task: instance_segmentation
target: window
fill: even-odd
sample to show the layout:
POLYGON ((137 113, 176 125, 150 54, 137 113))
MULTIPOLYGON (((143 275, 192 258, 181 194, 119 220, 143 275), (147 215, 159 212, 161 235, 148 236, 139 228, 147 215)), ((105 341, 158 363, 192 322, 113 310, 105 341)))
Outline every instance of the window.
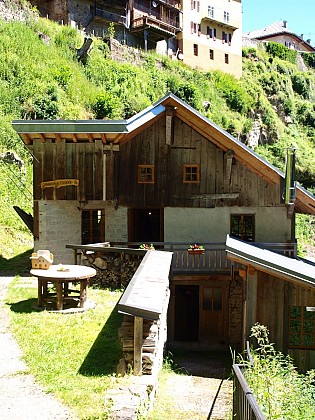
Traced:
POLYGON ((184 165, 183 168, 183 183, 199 183, 200 181, 200 165, 194 164, 190 165, 184 165))
POLYGON ((99 243, 105 241, 105 209, 99 210, 82 210, 81 223, 82 221, 81 228, 81 238, 82 244, 99 243))
POLYGON ((204 287, 203 292, 203 310, 222 310, 222 288, 214 287, 204 287))
POLYGON ((214 41, 216 38, 216 28, 212 28, 208 26, 207 27, 207 38, 212 38, 214 41))
POLYGON ((195 57, 196 56, 198 56, 198 44, 193 44, 193 49, 195 57))
POLYGON ((224 21, 225 23, 229 23, 229 12, 224 11, 224 21))
POLYGON ((232 38, 232 37, 231 33, 227 33, 223 31, 222 32, 222 42, 225 43, 229 43, 230 45, 232 38))
POLYGON ((209 54, 210 60, 214 60, 214 50, 210 49, 209 52, 209 54))
POLYGON ((231 215, 231 226, 230 233, 232 237, 246 241, 253 242, 255 239, 255 233, 254 229, 255 225, 254 215, 248 215, 240 214, 238 215, 231 215))
POLYGON ((154 183, 154 165, 138 165, 138 183, 154 183))
POLYGON ((210 18, 214 18, 214 7, 212 6, 208 6, 208 17, 210 18))
POLYGON ((315 307, 295 306, 291 306, 289 309, 289 347, 306 348, 315 348, 315 307))
POLYGON ((198 13, 200 10, 200 1, 198 0, 199 1, 193 0, 191 0, 191 10, 197 10, 198 13))
POLYGON ((227 54, 225 54, 225 63, 228 64, 229 64, 229 55, 227 54))

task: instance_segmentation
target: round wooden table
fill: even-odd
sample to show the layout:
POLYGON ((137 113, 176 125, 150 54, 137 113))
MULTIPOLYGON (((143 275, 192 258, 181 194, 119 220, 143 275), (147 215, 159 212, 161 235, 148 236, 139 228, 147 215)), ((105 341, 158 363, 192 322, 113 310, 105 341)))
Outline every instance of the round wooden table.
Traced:
POLYGON ((48 284, 49 282, 54 284, 56 289, 56 310, 63 310, 65 299, 71 299, 70 293, 79 293, 80 298, 80 308, 83 308, 87 298, 87 293, 88 279, 96 275, 96 271, 94 268, 80 265, 51 265, 48 270, 42 269, 31 269, 30 273, 34 276, 38 278, 38 306, 43 308, 43 301, 50 301, 52 295, 48 293, 48 284), (80 282, 80 291, 72 290, 69 289, 69 282, 80 282))

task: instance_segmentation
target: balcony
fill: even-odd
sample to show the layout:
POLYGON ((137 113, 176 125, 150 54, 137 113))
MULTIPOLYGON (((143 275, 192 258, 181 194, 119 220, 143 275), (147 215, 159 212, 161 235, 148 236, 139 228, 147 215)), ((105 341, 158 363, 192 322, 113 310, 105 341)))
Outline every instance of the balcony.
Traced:
POLYGON ((153 16, 142 16, 132 21, 131 26, 131 31, 133 32, 142 31, 146 29, 150 31, 150 33, 154 33, 154 41, 156 42, 160 40, 174 36, 180 30, 178 25, 175 21, 171 21, 164 18, 163 17, 157 18, 153 16))
POLYGON ((240 21, 236 19, 228 18, 224 19, 224 15, 223 12, 221 13, 214 13, 213 15, 209 15, 202 17, 202 21, 208 24, 213 25, 217 25, 231 31, 235 31, 237 29, 241 27, 240 21))
MULTIPOLYGON (((205 250, 203 254, 199 254, 193 255, 188 253, 189 243, 176 243, 156 242, 154 245, 156 250, 169 251, 173 253, 172 259, 171 270, 171 274, 207 274, 211 273, 222 274, 229 274, 231 270, 231 266, 234 265, 234 268, 238 269, 239 265, 228 260, 226 256, 226 243, 202 243, 205 250)), ((78 257, 81 252, 84 253, 97 252, 105 255, 114 253, 125 254, 145 255, 146 251, 138 248, 142 243, 128 242, 111 242, 110 247, 105 247, 101 244, 79 245, 67 245, 66 248, 70 248, 74 250, 74 255, 75 263, 78 263, 78 257)), ((293 258, 296 256, 296 243, 250 243, 253 245, 293 258)))

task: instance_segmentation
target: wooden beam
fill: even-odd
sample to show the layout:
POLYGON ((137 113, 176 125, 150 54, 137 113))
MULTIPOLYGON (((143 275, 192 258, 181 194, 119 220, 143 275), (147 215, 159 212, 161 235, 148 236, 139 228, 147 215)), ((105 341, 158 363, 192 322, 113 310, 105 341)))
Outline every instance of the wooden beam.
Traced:
POLYGON ((41 142, 41 143, 45 143, 46 142, 46 138, 45 138, 44 134, 40 133, 38 133, 39 138, 41 142))
POLYGON ((73 133, 72 139, 74 143, 77 143, 78 139, 76 133, 73 133))
POLYGON ((55 134, 56 139, 56 143, 61 143, 62 142, 62 138, 60 134, 58 133, 55 134))
POLYGON ((94 141, 93 137, 91 133, 87 133, 87 135, 89 142, 93 142, 94 141))
POLYGON ((137 375, 141 375, 142 373, 142 354, 143 332, 143 318, 139 317, 134 317, 134 374, 137 375))
POLYGON ((107 141, 105 133, 100 133, 102 142, 104 144, 106 144, 107 141))

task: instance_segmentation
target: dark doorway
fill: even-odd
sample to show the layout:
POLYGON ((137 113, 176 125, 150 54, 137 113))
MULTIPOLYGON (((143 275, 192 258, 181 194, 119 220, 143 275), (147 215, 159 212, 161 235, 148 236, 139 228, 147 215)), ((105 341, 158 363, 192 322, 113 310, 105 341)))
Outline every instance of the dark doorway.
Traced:
POLYGON ((175 341, 198 341, 199 337, 199 286, 191 285, 175 285, 175 320, 174 337, 175 341))
POLYGON ((129 242, 141 242, 146 243, 163 242, 163 209, 129 209, 129 242))

